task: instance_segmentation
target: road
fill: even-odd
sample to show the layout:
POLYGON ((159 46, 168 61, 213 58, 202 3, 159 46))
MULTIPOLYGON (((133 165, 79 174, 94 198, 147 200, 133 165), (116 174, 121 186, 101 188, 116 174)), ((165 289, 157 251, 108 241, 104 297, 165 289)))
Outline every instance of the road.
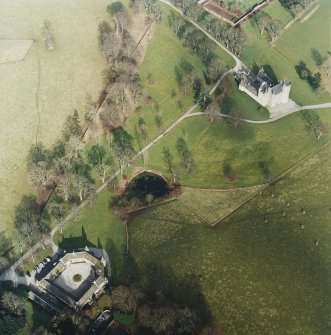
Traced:
POLYGON ((158 0, 161 2, 170 7, 182 16, 189 22, 197 28, 202 32, 211 40, 227 53, 234 59, 236 64, 234 68, 232 69, 235 71, 239 71, 244 65, 239 58, 224 46, 211 35, 203 28, 198 24, 190 18, 188 16, 184 15, 182 11, 173 5, 170 1, 166 0, 158 0))
MULTIPOLYGON (((331 108, 331 103, 326 103, 324 104, 301 106, 296 107, 286 113, 284 113, 274 118, 265 120, 258 120, 240 119, 242 122, 256 124, 265 124, 269 123, 274 122, 291 114, 301 111, 305 110, 322 109, 331 108)), ((189 115, 186 115, 186 118, 194 116, 198 116, 205 115, 205 113, 203 112, 198 112, 194 113, 190 113, 189 115)), ((225 114, 219 113, 220 118, 231 118, 231 116, 225 114)))

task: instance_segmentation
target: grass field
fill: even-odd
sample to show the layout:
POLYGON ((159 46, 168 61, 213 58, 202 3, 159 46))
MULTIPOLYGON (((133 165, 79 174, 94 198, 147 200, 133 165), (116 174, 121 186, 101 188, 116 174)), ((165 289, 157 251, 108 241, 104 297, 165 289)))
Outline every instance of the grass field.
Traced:
POLYGON ((202 315, 211 315, 219 322, 225 333, 230 335, 301 334, 313 335, 330 333, 331 329, 330 315, 331 311, 330 297, 331 289, 330 271, 331 261, 331 231, 329 223, 331 218, 330 206, 331 186, 330 174, 325 173, 331 168, 331 148, 329 144, 276 184, 266 189, 223 222, 212 229, 184 209, 173 203, 158 206, 143 212, 132 220, 129 225, 131 258, 128 269, 133 281, 138 281, 149 287, 158 287, 183 303, 194 305, 190 297, 199 297, 195 306, 202 315), (303 215, 302 208, 306 211, 303 215))
MULTIPOLYGON (((269 119, 269 113, 266 108, 263 107, 245 93, 239 90, 238 86, 234 80, 232 80, 232 91, 229 95, 229 98, 233 99, 238 107, 243 118, 251 120, 264 120, 269 119)), ((222 108, 222 102, 221 105, 221 112, 226 112, 222 108)))
POLYGON ((52 1, 52 7, 48 0, 19 0, 14 2, 7 0, 2 0, 0 15, 0 39, 33 39, 34 41, 23 61, 0 64, 0 113, 1 117, 0 134, 0 140, 2 144, 0 152, 0 197, 2 201, 0 208, 0 231, 12 232, 14 207, 19 201, 22 194, 31 191, 27 178, 25 158, 30 145, 35 143, 36 138, 48 145, 58 138, 65 118, 75 107, 81 113, 87 92, 96 98, 101 88, 101 72, 106 66, 104 60, 99 51, 97 43, 97 25, 103 20, 108 18, 105 9, 109 1, 101 0, 97 2, 70 0, 60 0, 52 1), (50 52, 45 48, 41 32, 42 23, 47 18, 53 25, 56 44, 55 50, 50 52))
POLYGON ((289 10, 288 10, 282 6, 278 0, 274 1, 272 1, 267 7, 263 9, 263 12, 265 12, 271 16, 274 19, 281 21, 283 25, 283 27, 289 22, 293 19, 293 17, 289 10))
POLYGON ((311 53, 311 49, 314 48, 318 50, 324 58, 330 55, 327 53, 331 51, 331 24, 329 19, 331 10, 331 1, 321 0, 319 7, 310 18, 303 22, 300 22, 302 18, 296 21, 280 39, 277 44, 276 50, 289 59, 292 64, 297 64, 301 58, 306 63, 308 68, 312 71, 318 70, 318 68, 314 61, 311 53), (298 54, 298 49, 300 46, 300 51, 298 54))
MULTIPOLYGON (((186 119, 149 150, 148 157, 145 161, 146 167, 162 171, 169 174, 162 157, 163 146, 169 148, 174 158, 174 171, 179 182, 185 186, 208 188, 229 188, 249 186, 265 183, 266 179, 257 166, 259 161, 266 161, 271 172, 273 178, 284 172, 301 158, 322 144, 329 140, 329 133, 317 141, 312 133, 307 132, 298 113, 272 123, 259 125, 245 124, 236 129, 222 121, 218 124, 211 124, 202 117, 196 116, 186 119), (195 164, 194 172, 188 173, 180 163, 175 143, 180 136, 184 138, 193 157, 195 164), (231 182, 223 176, 223 165, 225 161, 231 164, 236 177, 235 181, 231 182)), ((329 110, 324 110, 318 113, 329 128, 331 122, 329 110)), ((137 161, 137 165, 143 163, 137 161)))
POLYGON ((63 234, 59 230, 54 237, 54 242, 64 249, 68 249, 79 248, 87 246, 91 246, 105 249, 108 253, 110 258, 113 285, 119 282, 122 277, 123 272, 125 249, 126 251, 126 242, 125 227, 122 221, 111 213, 108 208, 110 193, 105 190, 98 195, 95 206, 91 208, 86 208, 79 212, 77 220, 69 223, 64 227, 63 234))
POLYGON ((246 65, 252 67, 254 63, 259 66, 270 65, 278 80, 287 78, 291 80, 292 84, 290 96, 296 102, 303 105, 310 104, 327 102, 331 100, 331 95, 323 92, 318 96, 305 81, 301 80, 295 70, 295 66, 302 58, 313 72, 317 67, 313 65, 313 60, 311 56, 311 48, 317 48, 324 56, 330 48, 330 25, 327 16, 330 10, 330 2, 326 0, 321 0, 321 4, 319 9, 313 16, 303 23, 297 21, 284 33, 276 47, 272 47, 265 38, 261 38, 260 34, 253 20, 249 20, 242 26, 248 37, 248 46, 244 51, 240 57, 246 65))
MULTIPOLYGON (((162 6, 164 11, 163 18, 163 22, 155 25, 153 29, 153 37, 148 46, 142 65, 140 66, 139 73, 143 87, 144 97, 151 96, 154 101, 153 105, 144 100, 141 110, 127 119, 127 129, 131 136, 135 134, 135 128, 139 117, 143 118, 146 124, 147 128, 148 139, 150 140, 159 135, 161 131, 169 126, 194 104, 191 83, 187 86, 187 90, 186 95, 183 88, 179 88, 176 80, 174 68, 179 65, 180 61, 184 59, 192 65, 194 74, 204 82, 204 77, 203 72, 206 72, 206 67, 196 53, 187 47, 184 47, 181 40, 170 30, 167 19, 167 16, 170 12, 166 6, 162 6), (162 120, 162 126, 160 130, 155 123, 155 116, 158 112, 162 120), (171 95, 175 90, 176 96, 171 95), (149 73, 151 76, 151 82, 149 79, 149 73)), ((233 59, 225 52, 211 43, 211 49, 219 59, 223 60, 230 68, 234 65, 233 59)))

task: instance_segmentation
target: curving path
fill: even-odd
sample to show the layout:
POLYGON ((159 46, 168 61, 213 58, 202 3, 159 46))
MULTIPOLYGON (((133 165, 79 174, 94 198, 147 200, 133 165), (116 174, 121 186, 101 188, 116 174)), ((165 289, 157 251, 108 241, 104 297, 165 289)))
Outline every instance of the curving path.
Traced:
MULTIPOLYGON (((331 103, 324 103, 326 104, 310 105, 304 106, 300 106, 293 108, 293 109, 274 118, 265 120, 258 120, 240 119, 242 122, 256 124, 264 124, 273 122, 285 117, 291 114, 305 110, 318 109, 322 109, 331 108, 331 103)), ((203 112, 198 112, 194 113, 190 113, 189 115, 186 115, 186 119, 188 117, 194 116, 205 115, 205 113, 203 112)), ((219 116, 222 117, 227 118, 231 118, 231 116, 224 114, 220 113, 219 116)))
POLYGON ((211 40, 227 53, 234 59, 236 63, 234 68, 232 69, 235 71, 239 71, 244 65, 238 57, 233 53, 229 50, 211 35, 203 28, 193 20, 187 16, 183 14, 184 13, 169 1, 167 0, 158 0, 161 2, 170 7, 182 16, 189 22, 197 28, 202 32, 211 40))

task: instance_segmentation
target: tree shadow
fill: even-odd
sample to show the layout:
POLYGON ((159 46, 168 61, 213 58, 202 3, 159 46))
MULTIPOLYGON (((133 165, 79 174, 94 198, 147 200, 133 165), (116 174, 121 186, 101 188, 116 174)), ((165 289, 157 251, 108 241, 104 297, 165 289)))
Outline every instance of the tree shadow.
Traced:
POLYGON ((182 276, 177 276, 171 268, 164 268, 159 264, 152 262, 148 262, 144 263, 140 266, 136 263, 133 257, 129 255, 127 263, 127 284, 136 284, 142 287, 151 300, 156 296, 164 295, 181 307, 188 307, 194 310, 200 317, 201 326, 205 326, 211 324, 212 320, 212 316, 210 308, 202 291, 200 279, 197 275, 189 273, 182 276))
POLYGON ((111 286, 116 286, 122 283, 123 278, 124 274, 125 260, 125 246, 123 246, 123 250, 122 250, 117 246, 113 240, 109 239, 108 238, 106 245, 105 244, 105 249, 108 254, 110 260, 111 280, 111 286))

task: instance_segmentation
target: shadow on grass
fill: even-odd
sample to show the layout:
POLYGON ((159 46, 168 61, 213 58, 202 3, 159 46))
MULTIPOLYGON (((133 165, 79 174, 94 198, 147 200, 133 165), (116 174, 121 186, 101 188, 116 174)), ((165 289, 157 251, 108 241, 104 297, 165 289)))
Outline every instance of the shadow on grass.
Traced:
POLYGON ((61 249, 64 249, 70 251, 74 249, 81 248, 86 247, 84 246, 96 248, 97 246, 90 241, 89 241, 85 230, 83 226, 82 227, 81 232, 82 230, 81 236, 72 236, 71 233, 69 237, 64 237, 62 234, 62 238, 63 239, 59 240, 58 244, 61 249))
POLYGON ((153 262, 148 262, 144 263, 139 267, 132 256, 129 255, 127 263, 127 284, 139 284, 144 290, 148 296, 153 297, 161 293, 169 298, 180 306, 185 307, 185 306, 195 310, 201 319, 201 325, 204 326, 211 324, 212 320, 211 310, 201 290, 200 279, 197 275, 189 273, 184 276, 176 276, 171 268, 165 268, 158 264, 153 262))

